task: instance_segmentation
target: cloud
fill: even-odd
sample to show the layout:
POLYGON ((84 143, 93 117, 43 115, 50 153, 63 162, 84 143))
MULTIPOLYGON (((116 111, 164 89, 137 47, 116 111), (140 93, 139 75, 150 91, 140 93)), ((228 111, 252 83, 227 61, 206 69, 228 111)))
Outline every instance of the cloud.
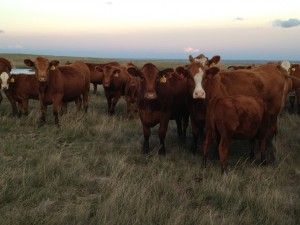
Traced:
POLYGON ((201 51, 197 48, 187 47, 186 46, 183 50, 188 53, 193 52, 198 52, 201 51))
POLYGON ((298 26, 300 25, 300 21, 299 19, 291 18, 287 20, 277 20, 273 21, 273 26, 276 27, 290 28, 291 27, 298 26))
POLYGON ((0 34, 3 33, 5 32, 2 30, 0 30, 0 34))
POLYGON ((15 44, 17 45, 12 45, 6 46, 10 49, 23 49, 23 46, 19 44, 15 44))
POLYGON ((237 17, 232 20, 237 21, 243 21, 245 19, 241 17, 237 17))
POLYGON ((112 1, 109 1, 105 2, 105 4, 110 5, 112 4, 112 1))

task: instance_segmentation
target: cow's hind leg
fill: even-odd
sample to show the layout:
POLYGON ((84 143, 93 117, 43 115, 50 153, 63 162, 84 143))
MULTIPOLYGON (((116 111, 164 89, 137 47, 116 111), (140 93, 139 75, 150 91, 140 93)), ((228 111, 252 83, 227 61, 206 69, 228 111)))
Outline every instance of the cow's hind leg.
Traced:
MULTIPOLYGON (((84 111, 87 112, 89 103, 89 101, 88 97, 89 91, 85 92, 84 92, 82 96, 83 96, 82 102, 83 100, 84 111)), ((81 102, 81 98, 79 98, 80 100, 81 102)))
POLYGON ((222 171, 222 173, 226 173, 227 172, 228 160, 228 149, 230 142, 231 141, 227 138, 224 138, 222 136, 219 144, 219 152, 220 160, 222 171))

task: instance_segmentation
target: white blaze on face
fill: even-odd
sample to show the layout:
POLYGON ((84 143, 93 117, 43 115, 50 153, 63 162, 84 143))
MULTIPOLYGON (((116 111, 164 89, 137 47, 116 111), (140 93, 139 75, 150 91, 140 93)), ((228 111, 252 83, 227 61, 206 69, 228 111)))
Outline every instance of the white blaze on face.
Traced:
POLYGON ((205 92, 202 86, 202 81, 204 72, 203 71, 200 67, 198 73, 194 76, 195 88, 194 92, 193 93, 193 98, 195 99, 200 98, 204 99, 205 97, 205 92))
POLYGON ((290 71, 289 70, 291 66, 290 62, 288 61, 284 61, 281 63, 281 67, 285 69, 286 71, 290 71))
POLYGON ((199 62, 204 66, 205 66, 207 62, 207 58, 205 57, 200 57, 202 58, 197 58, 193 59, 197 62, 199 62))
POLYGON ((8 89, 9 85, 8 83, 9 75, 5 72, 3 72, 0 76, 1 82, 2 80, 1 88, 4 89, 8 89))

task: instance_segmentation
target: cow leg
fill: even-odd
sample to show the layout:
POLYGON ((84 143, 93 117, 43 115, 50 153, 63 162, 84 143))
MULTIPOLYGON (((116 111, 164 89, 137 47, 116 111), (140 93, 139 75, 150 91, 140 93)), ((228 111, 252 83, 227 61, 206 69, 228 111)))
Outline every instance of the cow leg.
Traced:
POLYGON ((181 138, 183 134, 182 125, 182 118, 181 117, 176 119, 177 129, 177 134, 178 138, 181 138))
POLYGON ((61 113, 62 108, 60 103, 57 101, 56 100, 53 104, 53 111, 54 121, 55 125, 59 126, 59 120, 58 115, 60 111, 61 113))
POLYGON ((39 123, 39 127, 44 125, 46 120, 47 105, 41 103, 41 114, 39 123))
POLYGON ((10 115, 14 116, 18 115, 18 112, 17 105, 14 99, 11 95, 9 91, 5 89, 4 92, 8 99, 12 107, 12 114, 10 115))
POLYGON ((264 138, 260 140, 259 139, 260 151, 261 157, 261 161, 262 165, 266 165, 267 161, 266 163, 266 139, 264 138))
POLYGON ((294 110, 294 108, 296 96, 292 95, 294 96, 289 96, 290 110, 290 112, 293 112, 294 110))
POLYGON ((298 103, 297 106, 297 114, 300 115, 300 103, 298 103))
MULTIPOLYGON (((82 94, 83 99, 82 99, 84 107, 84 112, 87 113, 89 102, 88 96, 89 94, 89 90, 88 90, 82 94)), ((80 100, 80 106, 81 104, 81 97, 79 97, 78 100, 80 100)))
POLYGON ((197 148, 199 133, 199 128, 192 120, 191 126, 192 124, 192 129, 193 139, 191 147, 191 151, 195 156, 197 152, 197 148))
POLYGON ((130 99, 126 98, 125 97, 127 108, 127 118, 130 119, 131 105, 130 99))
POLYGON ((207 159, 210 148, 211 142, 212 141, 211 132, 208 132, 205 137, 203 148, 203 163, 202 163, 204 168, 206 168, 207 163, 207 159))
POLYGON ((149 154, 149 140, 151 132, 151 131, 150 127, 148 127, 144 125, 143 126, 144 139, 143 148, 143 153, 147 154, 148 152, 149 154))
POLYGON ((249 140, 250 152, 250 159, 254 159, 255 155, 255 138, 249 140))
POLYGON ((0 105, 3 99, 1 92, 0 93, 0 105))
POLYGON ((96 94, 97 92, 97 83, 93 83, 93 94, 96 94))
POLYGON ((184 115, 183 118, 183 137, 184 141, 186 138, 186 134, 189 121, 189 116, 188 115, 184 115))
POLYGON ((221 165, 222 171, 222 173, 227 173, 228 159, 228 149, 230 142, 231 141, 227 138, 221 137, 221 139, 219 145, 219 152, 221 165))
POLYGON ((61 111, 60 109, 60 114, 61 116, 67 113, 67 107, 68 103, 66 102, 62 102, 61 111))
POLYGON ((162 123, 161 121, 158 131, 159 140, 160 144, 159 149, 159 154, 162 155, 166 155, 165 144, 165 140, 166 134, 168 127, 169 119, 165 119, 165 121, 164 119, 162 123))
POLYGON ((82 102, 82 101, 81 97, 77 97, 79 98, 75 99, 75 103, 77 110, 77 112, 79 112, 81 108, 82 102))
POLYGON ((108 96, 110 97, 105 97, 107 98, 108 112, 110 115, 111 113, 111 109, 112 101, 112 97, 108 96))
POLYGON ((25 99, 21 100, 21 101, 19 105, 19 112, 20 116, 27 116, 28 114, 28 99, 25 99))
POLYGON ((115 107, 118 101, 121 96, 122 95, 118 93, 113 99, 112 102, 111 109, 110 113, 111 115, 115 113, 115 107))

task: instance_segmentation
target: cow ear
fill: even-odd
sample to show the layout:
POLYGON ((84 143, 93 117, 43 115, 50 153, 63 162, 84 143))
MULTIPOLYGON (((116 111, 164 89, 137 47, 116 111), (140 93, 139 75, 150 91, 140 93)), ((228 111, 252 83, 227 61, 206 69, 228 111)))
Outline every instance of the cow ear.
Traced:
POLYGON ((190 74, 189 73, 184 67, 180 66, 175 69, 177 73, 181 75, 181 74, 185 77, 190 77, 190 74))
POLYGON ((217 56, 213 56, 209 61, 208 59, 208 65, 209 67, 214 64, 215 66, 218 62, 219 64, 219 62, 221 58, 220 56, 216 55, 217 56))
POLYGON ((52 60, 49 64, 50 67, 53 66, 57 67, 58 66, 60 62, 57 60, 52 60))
POLYGON ((192 55, 189 55, 189 60, 191 63, 194 62, 194 59, 192 55))
POLYGON ((128 73, 133 76, 140 77, 141 77, 141 72, 135 67, 128 67, 127 70, 128 73))
POLYGON ((25 59, 24 62, 24 64, 30 67, 34 67, 35 66, 33 61, 32 61, 29 59, 25 59))
POLYGON ((206 73, 208 75, 215 75, 221 70, 217 67, 213 67, 208 69, 207 68, 206 73))
POLYGON ((103 72, 103 68, 99 66, 96 66, 95 69, 100 72, 103 72))
POLYGON ((175 72, 173 68, 167 68, 165 69, 160 71, 160 75, 174 73, 175 72))

